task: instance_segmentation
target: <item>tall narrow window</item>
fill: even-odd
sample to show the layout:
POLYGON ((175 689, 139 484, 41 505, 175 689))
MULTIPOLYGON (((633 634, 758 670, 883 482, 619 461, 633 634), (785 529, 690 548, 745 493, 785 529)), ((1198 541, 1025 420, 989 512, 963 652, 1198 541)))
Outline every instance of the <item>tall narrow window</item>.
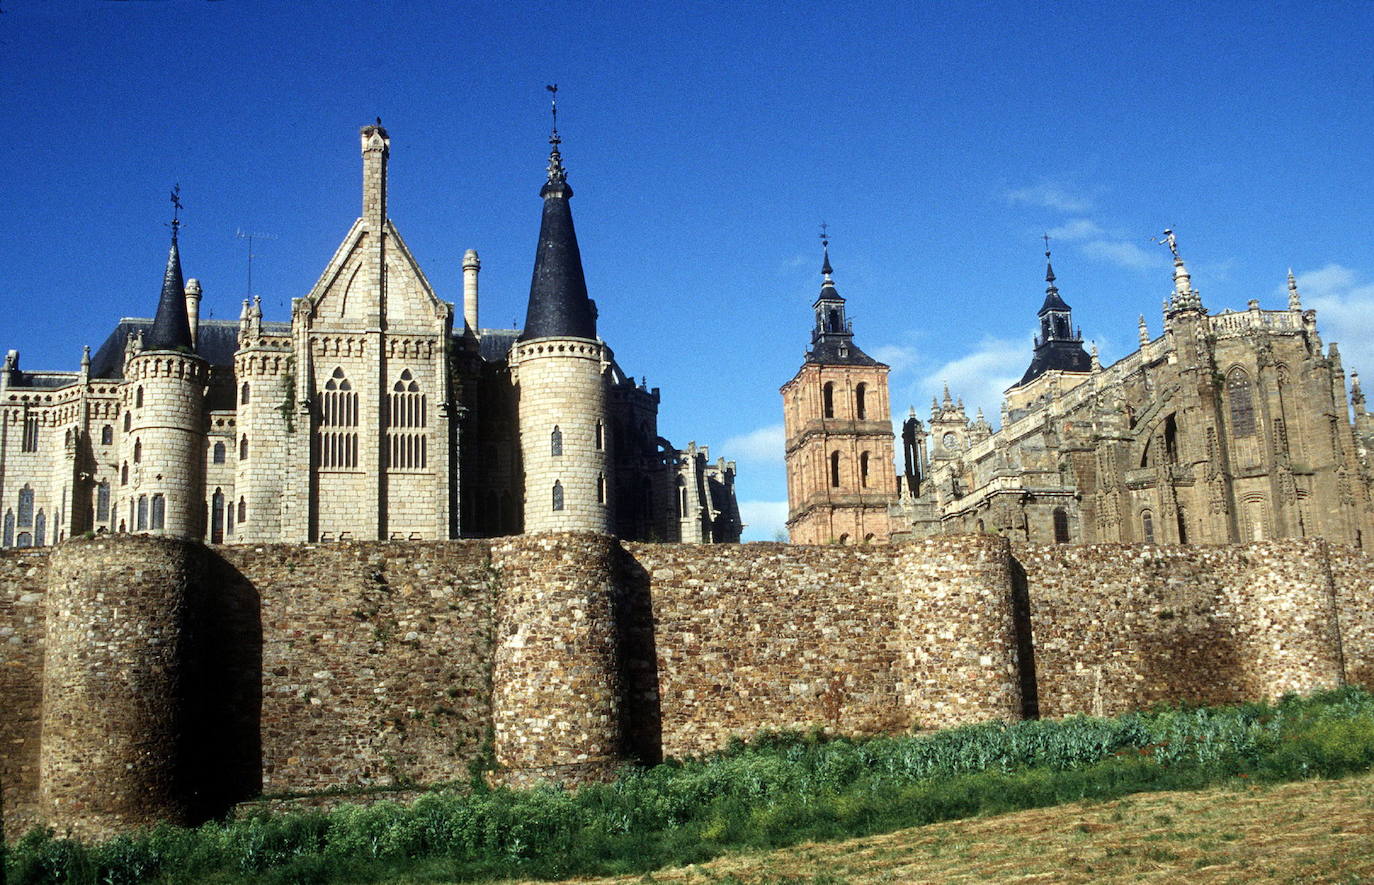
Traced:
POLYGON ((869 468, 869 452, 861 453, 859 462, 860 466, 860 475, 861 487, 868 488, 869 468))
POLYGON ((326 383, 320 397, 320 417, 318 439, 320 468, 328 469, 351 469, 357 467, 358 441, 358 394, 354 391, 341 368, 335 368, 326 383))
POLYGON ((102 426, 101 435, 101 444, 107 446, 113 444, 113 427, 108 424, 102 426))
POLYGON ((249 446, 249 442, 246 434, 241 437, 239 445, 239 460, 245 460, 248 458, 249 446))
POLYGON ((1236 368, 1227 375, 1227 389, 1233 435, 1238 438, 1252 436, 1255 432, 1255 416, 1251 381, 1243 370, 1236 368))
POLYGON ((556 425, 551 432, 551 456, 561 456, 563 452, 563 441, 561 429, 556 425))
POLYGON ((1053 520, 1054 542, 1057 544, 1066 544, 1070 542, 1069 521, 1067 512, 1063 507, 1057 508, 1053 511, 1053 520))
POLYGON ((247 511, 245 498, 241 496, 238 502, 237 509, 237 521, 241 526, 247 519, 247 511))
POLYGON ((13 510, 7 510, 4 517, 3 530, 3 546, 7 548, 14 546, 15 523, 15 516, 13 510))
POLYGON ((409 369, 405 369, 393 385, 388 400, 387 436, 388 448, 388 464, 391 469, 406 470, 424 469, 427 465, 427 448, 428 436, 424 429, 427 425, 427 400, 409 369))
POLYGON ((148 500, 146 495, 140 495, 137 500, 136 521, 136 531, 143 531, 147 529, 148 511, 148 500))
POLYGON ((823 416, 826 418, 834 418, 834 386, 833 382, 828 382, 823 386, 822 393, 823 416))
POLYGON ((559 480, 556 480, 552 489, 552 510, 556 511, 560 511, 564 509, 564 490, 559 480))
POLYGON ((123 431, 126 433, 130 431, 131 427, 131 413, 126 411, 123 417, 123 431))
POLYGON ((110 508, 111 490, 109 481, 103 481, 97 486, 95 519, 99 522, 107 522, 110 517, 110 508))
POLYGON ((216 464, 221 464, 225 463, 226 453, 226 449, 223 442, 216 442, 212 450, 212 461, 216 464))
POLYGON ((1180 544, 1189 544, 1188 537, 1185 509, 1180 506, 1177 510, 1176 516, 1177 522, 1178 538, 1180 544))
POLYGON ((135 399, 135 407, 140 408, 144 405, 144 393, 143 388, 141 385, 136 388, 135 399))
POLYGON ((686 482, 684 477, 679 476, 676 481, 677 493, 676 497, 677 501, 677 517, 681 519, 686 517, 688 510, 688 499, 686 482))
POLYGON ((135 440, 133 459, 136 464, 141 462, 142 449, 141 440, 135 440))
POLYGON ((1146 510, 1141 513, 1142 536, 1145 543, 1151 544, 1155 543, 1155 539, 1152 514, 1150 510, 1146 510))
POLYGON ((151 509, 151 529, 156 530, 160 530, 164 528, 165 522, 165 497, 161 494, 155 494, 152 496, 151 509))
POLYGON ((225 498, 221 489, 217 487, 212 496, 210 511, 211 535, 211 543, 223 543, 224 535, 224 514, 225 498))
POLYGON ((605 504, 607 500, 606 481, 604 474, 598 474, 597 479, 597 504, 605 504))
POLYGON ((839 487, 840 483, 840 453, 837 451, 833 451, 830 456, 830 483, 832 487, 839 487))
POLYGON ((594 442, 596 450, 600 451, 604 449, 604 425, 599 419, 595 425, 595 429, 594 442))
POLYGON ((121 485, 128 485, 128 466, 127 462, 124 462, 121 467, 120 478, 121 485))
POLYGON ((858 420, 866 420, 866 399, 867 385, 864 383, 859 383, 856 388, 855 393, 855 415, 858 420))
POLYGON ((241 385, 240 396, 240 404, 248 404, 250 401, 250 384, 246 381, 241 385))
POLYGON ((35 498, 35 491, 27 485, 20 489, 18 496, 18 525, 23 526, 32 526, 35 498))
POLYGON ((22 438, 21 450, 25 452, 36 452, 38 448, 39 426, 37 415, 27 415, 24 420, 24 428, 22 438))
POLYGON ((1164 432, 1165 452, 1168 463, 1176 463, 1178 459, 1178 428, 1175 414, 1170 414, 1165 418, 1164 432))
POLYGON ((37 513, 35 520, 34 528, 35 546, 44 546, 46 543, 46 517, 44 511, 40 509, 37 513))

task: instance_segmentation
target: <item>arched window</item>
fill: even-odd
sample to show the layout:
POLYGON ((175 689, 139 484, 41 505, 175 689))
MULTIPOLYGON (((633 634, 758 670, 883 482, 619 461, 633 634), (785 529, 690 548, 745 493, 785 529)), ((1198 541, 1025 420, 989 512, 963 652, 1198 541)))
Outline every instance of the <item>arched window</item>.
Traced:
POLYGON ((33 542, 32 535, 28 532, 20 532, 18 536, 16 547, 21 548, 28 548, 33 546, 33 542))
POLYGON ((976 532, 982 533, 986 531, 985 527, 985 523, 983 519, 979 518, 976 522, 976 532))
POLYGON ((1189 544, 1185 509, 1181 505, 1177 510, 1176 516, 1177 522, 1179 544, 1189 544))
POLYGON ((135 395, 135 408, 141 408, 144 403, 143 387, 141 385, 136 388, 135 395))
POLYGON ((559 480, 556 480, 552 489, 552 510, 561 512, 564 508, 564 490, 559 480))
POLYGON ((101 444, 107 446, 113 444, 113 429, 111 425, 107 424, 102 426, 101 435, 101 444))
POLYGON ((1057 544, 1066 544, 1070 542, 1069 518, 1066 509, 1061 507, 1053 511, 1053 520, 1054 542, 1057 544))
POLYGON ((551 435, 551 456, 561 456, 563 452, 563 440, 561 430, 557 425, 553 429, 551 435))
POLYGON ((241 496, 238 502, 237 509, 237 520, 240 525, 246 522, 247 516, 246 500, 241 496))
POLYGON ((123 431, 127 433, 131 428, 131 413, 126 411, 123 417, 123 431))
POLYGON ((37 415, 27 415, 24 420, 24 428, 23 432, 21 450, 25 452, 35 452, 38 450, 39 426, 37 415))
POLYGON ((12 510, 7 510, 4 517, 3 528, 3 546, 7 548, 14 546, 15 523, 15 516, 12 510))
POLYGON ((26 484, 18 493, 18 526, 32 526, 33 519, 35 496, 34 490, 26 484))
POLYGON ((212 461, 216 464, 221 464, 225 463, 226 453, 226 448, 223 442, 216 442, 212 450, 212 461))
POLYGON ((606 480, 604 474, 598 474, 597 479, 597 504, 605 504, 607 500, 606 480))
POLYGON ((140 495, 137 500, 135 531, 143 531, 147 529, 148 515, 148 500, 146 495, 140 495))
POLYGON ((840 546, 848 546, 850 537, 848 533, 842 533, 839 537, 838 542, 840 546))
POLYGON ((210 510, 211 536, 211 543, 222 543, 224 536, 224 506, 225 498, 221 488, 217 488, 212 496, 210 510))
POLYGON ((249 446, 248 438, 246 434, 241 437, 239 445, 239 460, 245 460, 248 458, 249 446))
POLYGON ((868 488, 869 468, 869 452, 861 453, 859 462, 860 468, 860 475, 861 487, 868 488))
POLYGON ((678 476, 676 482, 677 517, 680 519, 685 518, 688 512, 688 500, 687 485, 684 477, 678 476))
POLYGON ((160 530, 164 528, 165 520, 165 497, 161 494, 155 494, 152 496, 151 519, 151 529, 156 530, 160 530))
POLYGON ((1176 463, 1178 459, 1178 428, 1175 414, 1170 414, 1165 418, 1164 433, 1165 453, 1168 463, 1176 463))
POLYGON ((594 442, 596 450, 600 451, 604 449, 604 425, 599 419, 595 425, 595 431, 594 442))
POLYGON ((823 417, 830 418, 834 417, 834 382, 828 382, 823 386, 822 393, 823 417))
POLYGON ((833 451, 830 456, 830 483, 832 487, 839 487, 840 483, 840 453, 837 451, 833 451))
POLYGON ((135 443, 133 457, 134 463, 141 463, 142 447, 141 440, 136 440, 135 443))
POLYGON ((95 519, 99 522, 105 522, 109 520, 110 514, 111 489, 109 481, 103 481, 97 486, 95 519))
POLYGON ((1140 520, 1141 518, 1142 537, 1144 542, 1151 544, 1155 543, 1155 539, 1152 513, 1148 509, 1141 512, 1140 520))
POLYGON ((873 533, 869 533, 864 536, 863 543, 866 544, 870 544, 874 542, 875 536, 873 533))
POLYGON ((336 367, 325 385, 320 397, 320 418, 318 434, 319 462, 321 469, 350 469, 357 467, 358 443, 356 431, 352 429, 358 426, 358 396, 345 376, 342 368, 336 367))
POLYGON ((249 382, 245 381, 241 386, 240 395, 240 404, 248 404, 250 401, 250 387, 249 382))
POLYGON ((1232 430, 1233 435, 1238 438, 1251 436, 1255 433, 1256 425, 1251 381, 1246 373, 1240 368, 1235 368, 1227 375, 1227 390, 1232 430))
POLYGON ((427 447, 428 437, 423 428, 427 427, 427 404, 426 397, 409 369, 405 369, 394 384, 388 399, 388 464, 392 469, 413 470, 424 469, 427 465, 427 447))
POLYGON ((120 479, 121 485, 128 485, 128 465, 125 461, 121 466, 120 479))
POLYGON ((859 383, 856 388, 855 393, 855 417, 859 420, 866 420, 866 397, 867 385, 864 383, 859 383))

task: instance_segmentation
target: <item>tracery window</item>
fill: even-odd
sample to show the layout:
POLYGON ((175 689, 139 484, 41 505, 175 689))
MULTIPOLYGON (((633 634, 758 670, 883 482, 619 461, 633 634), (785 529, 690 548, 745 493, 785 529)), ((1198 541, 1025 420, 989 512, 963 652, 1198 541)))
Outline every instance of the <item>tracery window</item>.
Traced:
POLYGON ((148 511, 148 500, 146 495, 140 495, 137 500, 136 519, 135 523, 136 531, 142 531, 147 529, 148 511))
POLYGON ((212 451, 212 461, 216 464, 221 464, 225 463, 226 453, 226 449, 223 442, 216 442, 212 451))
POLYGON ((564 490, 559 480, 556 480, 552 489, 552 510, 556 511, 560 511, 564 509, 564 490))
POLYGON ((165 496, 161 493, 152 495, 151 518, 151 529, 156 530, 164 529, 165 519, 165 496))
POLYGON ((27 415, 24 420, 24 425, 21 450, 25 452, 36 452, 38 448, 39 427, 37 415, 27 415))
POLYGON ((110 505, 111 495, 110 482, 104 481, 97 486, 96 503, 96 510, 95 517, 97 522, 104 522, 109 520, 110 516, 110 505))
POLYGON ((32 526, 34 508, 35 494, 32 488, 26 485, 18 492, 18 525, 23 526, 32 526))
POLYGON ((40 509, 37 513, 34 526, 34 532, 35 546, 44 546, 46 543, 46 517, 44 511, 40 509))
POLYGON ((1142 537, 1145 543, 1154 544, 1155 540, 1152 512, 1147 510, 1141 512, 1142 537))
POLYGON ((325 385, 320 397, 320 421, 318 435, 320 468, 329 469, 356 469, 358 453, 358 436, 356 430, 350 429, 358 427, 358 394, 353 390, 341 367, 335 369, 325 385))
POLYGON ((393 469, 424 469, 427 465, 427 435, 424 429, 427 425, 427 404, 426 397, 409 369, 405 369, 393 386, 388 401, 388 465, 393 469))
POLYGON ((1231 371, 1226 379, 1232 430, 1233 435, 1238 438, 1252 436, 1255 432, 1255 417, 1252 387, 1249 377, 1243 370, 1236 368, 1231 371))
POLYGON ((551 435, 551 456, 562 456, 563 442, 562 433, 560 427, 556 425, 553 429, 551 435))
POLYGON ((211 499, 211 543, 222 543, 224 536, 224 516, 225 498, 221 488, 216 488, 211 499))

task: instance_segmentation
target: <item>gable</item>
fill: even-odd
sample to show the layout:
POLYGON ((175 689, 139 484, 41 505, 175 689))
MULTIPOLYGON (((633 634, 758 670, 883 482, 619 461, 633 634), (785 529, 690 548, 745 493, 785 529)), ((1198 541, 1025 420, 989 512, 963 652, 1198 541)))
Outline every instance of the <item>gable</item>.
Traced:
POLYGON ((388 325, 418 323, 428 327, 451 316, 452 305, 439 299, 392 223, 387 220, 379 250, 377 238, 361 218, 356 220, 307 298, 311 316, 317 321, 363 327, 376 322, 381 311, 380 280, 386 280, 385 318, 388 325), (385 277, 381 274, 384 261, 385 277))

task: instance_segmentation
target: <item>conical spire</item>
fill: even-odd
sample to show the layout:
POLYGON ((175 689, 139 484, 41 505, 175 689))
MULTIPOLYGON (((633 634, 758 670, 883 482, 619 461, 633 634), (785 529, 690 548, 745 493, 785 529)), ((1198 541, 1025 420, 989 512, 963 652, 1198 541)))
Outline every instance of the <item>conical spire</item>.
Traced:
POLYGON ((569 202, 574 192, 568 184, 559 149, 561 142, 556 125, 556 86, 548 89, 555 94, 547 179, 540 192, 544 204, 525 324, 520 340, 548 337, 565 337, 596 338, 596 311, 588 295, 569 202))
POLYGON ((144 340, 145 350, 155 350, 192 349, 192 340, 186 308, 184 283, 179 254, 178 237, 180 204, 178 187, 172 191, 173 213, 171 243, 159 301, 153 324, 144 340))
POLYGON ((1302 308, 1301 301, 1294 273, 1291 267, 1288 270, 1287 280, 1288 296, 1288 306, 1289 310, 1300 311, 1302 308))
POLYGON ((1046 311, 1065 311, 1070 310, 1069 306, 1063 301, 1055 284, 1056 278, 1052 267, 1051 252, 1048 246, 1049 237, 1047 234, 1043 237, 1046 242, 1046 248, 1045 255, 1047 263, 1046 278, 1047 285, 1046 292, 1046 297, 1038 314, 1042 316, 1046 311))

